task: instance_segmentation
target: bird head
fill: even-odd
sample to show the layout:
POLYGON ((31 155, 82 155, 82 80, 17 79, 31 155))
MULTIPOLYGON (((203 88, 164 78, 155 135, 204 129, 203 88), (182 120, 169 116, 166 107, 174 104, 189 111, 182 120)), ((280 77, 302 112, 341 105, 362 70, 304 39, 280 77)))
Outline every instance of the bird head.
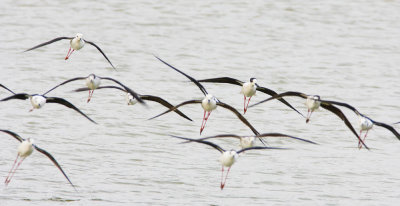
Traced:
POLYGON ((79 33, 77 33, 75 38, 77 38, 78 40, 82 40, 81 39, 83 36, 83 34, 79 33))
POLYGON ((257 79, 253 77, 254 78, 250 78, 250 82, 254 84, 258 83, 257 82, 257 79))

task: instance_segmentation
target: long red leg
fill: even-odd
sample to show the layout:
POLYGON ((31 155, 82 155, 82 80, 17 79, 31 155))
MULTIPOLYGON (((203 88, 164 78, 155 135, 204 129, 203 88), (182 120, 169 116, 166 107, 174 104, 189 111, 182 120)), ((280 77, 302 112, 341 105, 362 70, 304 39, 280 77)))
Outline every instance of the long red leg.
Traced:
MULTIPOLYGON (((365 142, 365 140, 367 136, 369 130, 367 130, 362 141, 365 142)), ((363 148, 362 147, 361 141, 359 141, 359 149, 363 148)), ((361 135, 360 133, 360 137, 361 139, 361 135)))
POLYGON ((244 113, 245 113, 247 109, 246 108, 246 96, 244 94, 244 113))
POLYGON ((361 138, 362 130, 360 130, 359 138, 358 147, 360 150, 362 147, 361 138))
POLYGON ((249 97, 249 99, 246 106, 244 110, 244 115, 246 113, 249 103, 252 97, 249 97))
POLYGON ((226 175, 225 174, 225 179, 223 183, 222 185, 221 183, 221 190, 224 188, 228 175, 231 168, 232 167, 229 167, 226 175))
POLYGON ((202 125, 200 132, 200 135, 204 129, 206 125, 206 123, 211 113, 211 112, 212 111, 208 112, 207 116, 205 116, 206 112, 207 111, 205 111, 203 119, 204 123, 204 126, 202 122, 202 125))
POLYGON ((306 118, 306 123, 308 123, 310 119, 313 112, 314 111, 309 109, 308 111, 307 120, 306 118))
POLYGON ((21 164, 25 158, 22 158, 15 168, 13 172, 12 171, 10 178, 9 176, 8 181, 7 179, 5 183, 7 186, 9 182, 10 182, 16 171, 21 164))
POLYGON ((17 162, 19 155, 18 153, 17 156, 12 166, 12 168, 11 168, 5 181, 5 183, 7 183, 11 173, 13 170, 17 162))
POLYGON ((224 170, 224 166, 222 166, 221 180, 221 184, 220 185, 222 191, 223 185, 223 176, 224 170))
POLYGON ((94 90, 89 90, 89 96, 87 102, 88 103, 90 101, 93 94, 94 90))
POLYGON ((204 110, 203 120, 201 126, 200 130, 200 134, 201 134, 204 128, 203 125, 206 118, 206 110, 204 110))
POLYGON ((71 46, 68 52, 66 58, 65 56, 65 60, 69 59, 69 58, 75 50, 73 48, 71 52, 71 46))

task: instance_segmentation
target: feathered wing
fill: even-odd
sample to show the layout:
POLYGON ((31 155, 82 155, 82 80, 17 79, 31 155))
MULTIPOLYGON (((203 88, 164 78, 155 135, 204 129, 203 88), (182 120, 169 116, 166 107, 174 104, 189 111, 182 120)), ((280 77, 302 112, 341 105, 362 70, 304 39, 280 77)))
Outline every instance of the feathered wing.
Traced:
POLYGON ((28 99, 30 95, 26 93, 20 93, 13 95, 5 98, 1 100, 0 101, 7 101, 13 99, 17 99, 24 100, 28 99))
POLYGON ((250 150, 254 150, 269 149, 287 149, 287 148, 271 147, 263 147, 255 146, 257 147, 252 147, 244 148, 238 151, 237 150, 237 154, 238 154, 245 151, 250 150))
POLYGON ((257 105, 274 99, 278 99, 283 97, 286 96, 297 96, 303 98, 307 98, 307 95, 303 93, 291 91, 286 92, 282 93, 281 93, 277 95, 275 95, 272 97, 266 99, 254 104, 249 106, 249 108, 257 105))
POLYGON ((95 121, 90 118, 76 107, 72 104, 66 100, 61 98, 55 97, 46 97, 46 102, 49 103, 56 103, 61 104, 76 111, 85 117, 92 122, 96 124, 98 124, 95 121))
POLYGON ((43 96, 47 94, 53 90, 59 87, 60 86, 64 85, 65 84, 73 81, 86 79, 88 77, 75 77, 77 78, 73 78, 65 81, 57 85, 49 90, 43 94, 43 96))
POLYGON ((101 77, 99 78, 104 79, 112 81, 120 85, 121 86, 134 97, 136 98, 139 103, 144 104, 146 103, 140 98, 138 94, 131 89, 120 82, 119 81, 112 78, 106 77, 101 77))
POLYGON ((85 42, 93 46, 102 54, 112 67, 116 70, 116 69, 108 58, 105 54, 100 48, 101 47, 99 47, 94 43, 93 42, 84 40, 85 42))
POLYGON ((188 100, 190 101, 186 101, 179 104, 173 107, 172 107, 168 110, 162 113, 151 118, 148 119, 150 120, 156 118, 172 111, 174 111, 181 106, 188 104, 195 104, 200 103, 203 101, 201 100, 188 100))
POLYGON ((296 137, 289 135, 278 133, 264 133, 262 134, 261 134, 255 136, 259 138, 268 137, 286 137, 302 141, 307 142, 313 144, 318 144, 312 141, 296 137))
POLYGON ((225 150, 219 146, 211 142, 201 140, 193 139, 182 137, 171 135, 173 137, 181 139, 188 140, 189 142, 193 142, 191 141, 195 142, 202 143, 210 146, 216 149, 220 152, 223 153, 225 150))
MULTIPOLYGON (((257 90, 264 93, 269 95, 273 97, 277 95, 279 95, 274 91, 265 87, 261 87, 257 85, 257 90)), ((282 98, 278 98, 278 101, 282 102, 284 104, 301 115, 305 118, 306 118, 303 114, 296 109, 289 103, 284 99, 282 98)))
POLYGON ((22 138, 22 137, 15 133, 11 131, 7 130, 0 130, 1 131, 8 134, 12 136, 20 142, 24 141, 25 139, 22 138))
POLYGON ((230 77, 221 77, 217 78, 213 78, 207 79, 197 80, 198 82, 202 82, 219 83, 225 83, 232 84, 240 86, 243 86, 244 82, 241 81, 230 77))
POLYGON ((32 146, 39 152, 47 156, 54 164, 62 173, 64 176, 75 190, 76 190, 75 186, 74 185, 70 180, 59 164, 53 156, 49 153, 43 149, 40 148, 34 144, 32 146))
POLYGON ((372 120, 373 124, 375 124, 375 125, 383 127, 389 130, 400 140, 400 135, 393 127, 389 125, 384 123, 378 122, 372 120))
POLYGON ((239 113, 236 109, 231 106, 220 101, 216 103, 218 104, 216 105, 218 105, 231 111, 246 125, 252 130, 255 135, 259 135, 260 134, 247 120, 244 116, 239 113))
MULTIPOLYGON (((174 107, 174 106, 167 101, 159 97, 150 95, 140 95, 140 96, 143 100, 152 101, 156 102, 170 109, 174 107)), ((177 109, 175 109, 174 112, 175 112, 182 117, 190 121, 194 121, 188 117, 180 111, 177 109)))
POLYGON ((13 94, 15 94, 13 91, 6 87, 2 84, 0 84, 0 88, 1 87, 7 90, 13 94))
POLYGON ((72 37, 60 37, 53 39, 49 41, 45 42, 31 48, 24 51, 25 52, 36 49, 40 47, 42 47, 55 42, 65 39, 69 39, 70 40, 74 38, 72 37))
POLYGON ((365 148, 369 149, 362 140, 357 133, 351 124, 341 110, 334 106, 323 102, 322 101, 320 106, 329 111, 330 111, 336 115, 343 120, 346 125, 353 133, 357 138, 364 146, 365 148))
POLYGON ((198 86, 201 91, 202 91, 204 95, 207 95, 208 93, 206 90, 197 80, 183 72, 169 64, 158 57, 154 55, 156 58, 171 68, 185 76, 198 86))

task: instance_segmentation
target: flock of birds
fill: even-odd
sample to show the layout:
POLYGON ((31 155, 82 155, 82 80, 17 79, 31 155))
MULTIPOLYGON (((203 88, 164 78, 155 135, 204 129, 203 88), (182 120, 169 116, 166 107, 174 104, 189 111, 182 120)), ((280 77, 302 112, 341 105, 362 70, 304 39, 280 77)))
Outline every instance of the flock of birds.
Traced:
MULTIPOLYGON (((245 82, 229 77, 225 77, 197 80, 156 56, 155 57, 166 65, 186 77, 198 87, 204 95, 204 99, 197 99, 185 101, 175 106, 160 97, 151 95, 140 95, 118 80, 108 77, 102 77, 92 74, 85 77, 78 77, 67 80, 55 86, 43 94, 38 94, 16 93, 2 84, 0 86, 12 94, 11 96, 0 99, 1 102, 16 99, 25 100, 29 99, 33 108, 29 111, 42 108, 47 103, 58 103, 74 110, 82 115, 90 121, 96 124, 98 124, 93 120, 67 100, 59 97, 51 97, 45 96, 58 87, 74 81, 85 80, 87 87, 73 90, 77 92, 88 91, 89 95, 87 101, 89 102, 95 89, 116 89, 126 93, 126 97, 128 105, 132 105, 138 103, 145 105, 145 101, 154 101, 168 108, 168 110, 150 119, 153 119, 170 112, 174 112, 191 122, 193 120, 179 110, 179 107, 190 104, 200 104, 204 110, 202 123, 200 129, 200 136, 203 131, 210 116, 211 112, 219 106, 228 110, 235 114, 238 119, 251 129, 254 134, 253 136, 241 136, 233 134, 224 134, 195 139, 171 135, 171 136, 185 141, 183 143, 193 142, 205 144, 216 149, 221 153, 220 160, 222 167, 221 182, 220 186, 221 190, 224 188, 229 171, 231 167, 241 153, 251 150, 276 149, 285 149, 285 148, 265 146, 265 137, 282 137, 289 138, 313 144, 317 144, 315 142, 289 135, 278 133, 260 133, 251 125, 247 119, 243 116, 249 108, 275 99, 281 102, 306 119, 306 123, 308 123, 313 112, 320 107, 324 108, 339 117, 356 137, 358 141, 358 147, 369 149, 364 142, 369 130, 375 125, 386 128, 390 131, 400 140, 400 135, 391 125, 375 121, 360 112, 352 106, 346 103, 321 99, 319 95, 307 95, 300 92, 290 91, 279 94, 272 90, 257 84, 256 78, 250 78, 250 82, 245 82), (241 92, 244 98, 244 108, 243 115, 233 107, 228 104, 221 101, 207 91, 201 82, 208 83, 224 83, 237 85, 242 87, 241 92), (216 138, 234 138, 239 139, 241 148, 240 150, 226 150, 209 140, 216 138), (308 112, 306 117, 282 97, 295 96, 305 99, 308 112), (359 118, 359 125, 360 129, 358 134, 342 111, 337 107, 344 107, 353 111, 359 118), (257 91, 270 95, 271 97, 249 106, 250 101, 257 91), (114 83, 117 85, 105 86, 100 86, 103 79, 114 83), (262 146, 254 146, 257 139, 264 145, 262 146), (224 167, 228 168, 227 172, 224 179, 224 167), (362 132, 365 132, 363 139, 362 132)), ((12 136, 20 142, 17 152, 17 156, 5 180, 5 184, 8 185, 22 161, 32 153, 34 149, 47 156, 62 173, 76 191, 75 187, 54 157, 48 152, 34 144, 31 138, 24 139, 16 133, 9 130, 0 129, 0 131, 12 136)), ((26 50, 30 51, 61 40, 70 40, 70 48, 65 59, 66 61, 75 50, 80 50, 87 43, 95 47, 104 57, 114 69, 116 69, 102 50, 95 44, 82 38, 83 35, 78 33, 75 37, 59 37, 26 50)))

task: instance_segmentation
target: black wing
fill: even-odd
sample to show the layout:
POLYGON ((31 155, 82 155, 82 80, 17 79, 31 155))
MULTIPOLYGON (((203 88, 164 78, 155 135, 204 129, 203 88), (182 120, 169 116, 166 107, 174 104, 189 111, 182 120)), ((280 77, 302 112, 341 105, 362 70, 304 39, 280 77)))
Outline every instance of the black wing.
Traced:
POLYGON ((255 135, 259 135, 260 134, 247 120, 244 116, 239 113, 236 109, 231 106, 220 101, 216 103, 218 104, 216 105, 218 105, 231 111, 246 125, 252 130, 255 135))
POLYGON ((131 89, 120 82, 119 81, 112 78, 106 77, 101 77, 99 78, 104 79, 112 81, 120 85, 121 86, 134 97, 138 100, 137 101, 141 103, 141 104, 145 104, 145 102, 140 98, 138 94, 131 89))
MULTIPOLYGON (((98 86, 100 87, 96 88, 96 90, 99 89, 106 89, 104 88, 116 89, 120 90, 124 92, 128 92, 126 90, 120 87, 116 86, 98 86)), ((72 91, 79 92, 91 90, 89 88, 85 87, 81 88, 79 88, 72 91)))
POLYGON ((196 80, 190 76, 186 74, 178 69, 169 64, 158 57, 154 55, 156 58, 165 64, 178 72, 182 74, 188 78, 199 87, 199 89, 204 93, 202 94, 206 95, 208 94, 205 88, 196 80))
MULTIPOLYGON (((165 100, 159 97, 150 95, 140 95, 140 97, 144 100, 153 101, 158 103, 170 109, 174 107, 174 106, 165 100)), ((188 117, 180 111, 177 109, 173 110, 179 115, 188 120, 193 121, 193 120, 188 117)))
POLYGON ((264 133, 262 134, 255 136, 259 138, 266 137, 286 137, 290 138, 295 139, 306 142, 313 144, 318 144, 312 141, 296 137, 289 135, 278 133, 264 133))
POLYGON ((47 42, 45 42, 36 46, 33 47, 24 51, 25 52, 36 49, 37 48, 50 44, 56 42, 60 40, 67 39, 73 39, 73 37, 60 37, 56 38, 47 42))
POLYGON ((61 98, 55 97, 46 97, 46 102, 49 103, 56 103, 61 104, 72 109, 73 109, 78 112, 92 122, 96 124, 98 124, 95 121, 90 118, 85 114, 82 112, 76 107, 72 104, 66 100, 61 98))
POLYGON ((257 149, 257 150, 264 149, 287 149, 285 148, 271 147, 250 147, 242 149, 236 152, 239 154, 240 153, 248 150, 252 150, 257 149))
POLYGON ((55 89, 60 86, 73 81, 86 79, 88 77, 75 77, 77 78, 73 78, 65 81, 61 83, 49 90, 43 94, 43 96, 55 89))
POLYGON ((214 138, 224 138, 231 137, 235 138, 240 139, 243 137, 238 135, 232 134, 221 134, 223 135, 218 135, 206 137, 198 139, 199 140, 204 140, 214 138))
POLYGON ((241 81, 233 78, 227 77, 221 77, 219 78, 212 78, 208 79, 196 80, 199 82, 203 82, 220 83, 227 83, 237 85, 239 86, 243 86, 244 82, 241 81))
POLYGON ((203 101, 201 100, 188 100, 190 101, 186 101, 179 104, 173 107, 172 107, 168 110, 162 113, 151 118, 148 119, 150 120, 156 118, 172 111, 174 111, 179 107, 184 105, 189 104, 201 103, 203 101))
POLYGON ((287 91, 289 92, 285 92, 274 96, 267 99, 263 100, 259 102, 249 106, 249 108, 265 102, 269 101, 273 99, 278 99, 285 96, 296 96, 301 97, 306 99, 307 97, 307 95, 303 93, 291 91, 287 91))
MULTIPOLYGON (((276 93, 276 92, 268 88, 259 86, 258 84, 256 90, 264 93, 269 95, 273 97, 279 94, 276 93)), ((297 110, 284 99, 283 98, 279 98, 278 101, 279 101, 286 105, 301 115, 305 118, 307 118, 304 115, 297 110)))
POLYGON ((108 58, 102 50, 95 44, 93 42, 84 40, 85 42, 97 48, 97 49, 105 58, 115 70, 116 70, 116 69, 108 58))
POLYGON ((391 126, 384 123, 378 122, 372 120, 372 121, 375 125, 383 127, 389 130, 400 140, 400 134, 391 126))
POLYGON ((1 100, 0 101, 7 101, 11 99, 17 99, 24 100, 28 99, 30 95, 26 93, 20 93, 13 95, 5 98, 1 100))
MULTIPOLYGON (((152 101, 158 102, 159 103, 168 108, 172 108, 174 106, 165 100, 159 97, 150 95, 139 95, 143 100, 152 101)), ((97 89, 101 89, 108 88, 118 89, 125 92, 127 91, 122 88, 117 86, 102 86, 97 88, 97 89)), ((184 114, 180 111, 179 110, 175 110, 175 112, 184 118, 188 119, 188 120, 192 121, 192 119, 191 119, 184 114)), ((85 91, 90 90, 87 88, 80 88, 73 91, 79 92, 81 91, 85 91)))
POLYGON ((13 91, 4 86, 5 85, 0 84, 0 88, 1 87, 7 90, 13 94, 15 94, 13 91))
POLYGON ((193 139, 182 137, 171 135, 173 137, 181 139, 188 140, 190 142, 194 141, 195 142, 202 143, 210 146, 216 149, 220 152, 223 153, 225 150, 219 146, 213 143, 206 141, 201 140, 193 139))
POLYGON ((1 131, 6 133, 12 136, 20 142, 24 141, 26 139, 24 139, 17 134, 11 131, 7 130, 0 130, 1 131))
POLYGON ((324 100, 319 100, 323 103, 325 103, 337 105, 345 107, 353 111, 358 115, 362 115, 361 114, 357 109, 350 105, 346 103, 334 101, 324 100))
POLYGON ((351 124, 341 110, 334 106, 323 102, 322 101, 320 106, 330 111, 336 115, 344 121, 346 125, 353 133, 357 138, 364 146, 365 148, 369 149, 361 139, 351 124))
POLYGON ((35 145, 36 144, 31 145, 39 152, 47 156, 55 165, 63 174, 68 181, 75 190, 77 189, 75 187, 66 174, 56 160, 51 154, 35 145))

